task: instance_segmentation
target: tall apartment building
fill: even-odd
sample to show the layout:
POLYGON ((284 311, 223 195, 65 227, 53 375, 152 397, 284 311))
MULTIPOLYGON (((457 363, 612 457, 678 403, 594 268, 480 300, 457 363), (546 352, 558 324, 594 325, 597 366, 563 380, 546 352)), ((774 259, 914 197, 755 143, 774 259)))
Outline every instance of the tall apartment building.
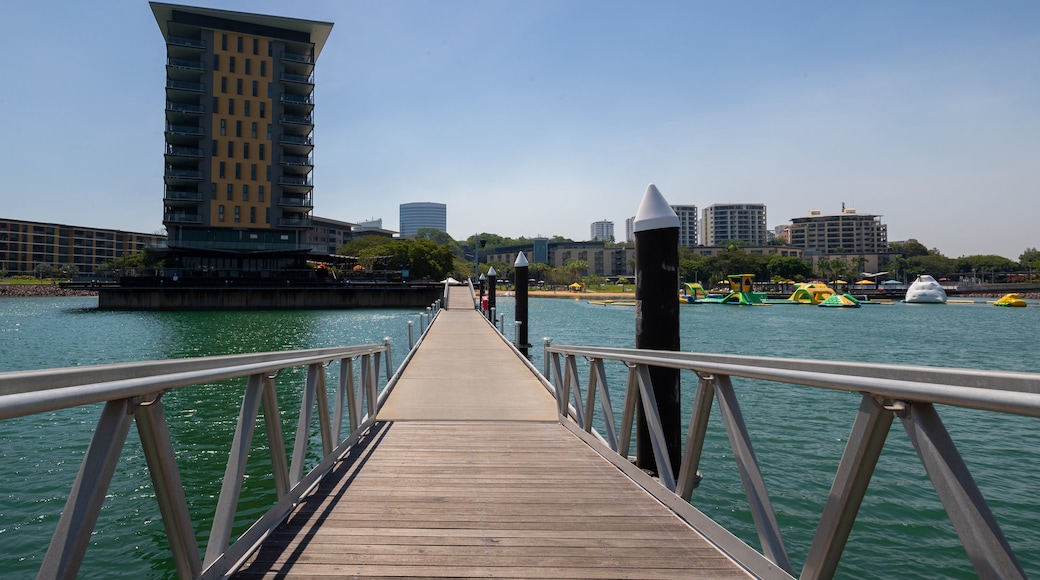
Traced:
POLYGON ((634 225, 635 217, 633 216, 626 219, 626 234, 625 241, 631 243, 629 242, 634 242, 634 225))
POLYGON ((129 254, 138 253, 148 248, 155 248, 163 244, 165 237, 159 234, 150 234, 0 218, 0 270, 6 270, 9 275, 34 275, 41 266, 59 268, 72 264, 80 276, 92 276, 101 265, 129 254))
POLYGON ((265 258, 265 268, 276 269, 309 250, 308 231, 312 224, 313 195, 314 65, 332 29, 330 23, 153 2, 149 3, 166 43, 164 217, 172 260, 187 270, 207 270, 211 268, 250 268, 241 261, 265 258))
POLYGON ((400 223, 399 228, 401 237, 410 237, 415 236, 419 229, 430 228, 445 232, 446 228, 446 204, 427 202, 413 202, 400 205, 400 223))
POLYGON ((879 215, 858 214, 854 208, 843 208, 841 213, 825 215, 818 210, 810 210, 809 215, 792 219, 788 231, 790 245, 805 249, 807 252, 824 253, 845 253, 868 254, 884 253, 888 251, 887 226, 881 223, 879 215))
POLYGON ((756 245, 764 245, 770 240, 767 225, 765 204, 714 204, 703 209, 702 213, 701 232, 702 243, 706 246, 714 246, 721 245, 728 241, 740 240, 756 245))
POLYGON ((603 220, 601 221, 593 222, 590 227, 590 240, 597 241, 613 241, 614 237, 614 225, 612 221, 603 220))
POLYGON ((694 205, 671 205, 671 207, 678 217, 680 222, 679 243, 679 247, 694 247, 698 245, 698 208, 694 205))

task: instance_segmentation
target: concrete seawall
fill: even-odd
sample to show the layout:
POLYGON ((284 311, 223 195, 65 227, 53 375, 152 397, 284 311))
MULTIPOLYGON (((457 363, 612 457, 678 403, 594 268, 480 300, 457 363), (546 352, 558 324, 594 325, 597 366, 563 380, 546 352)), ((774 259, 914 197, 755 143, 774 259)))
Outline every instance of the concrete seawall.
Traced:
POLYGON ((102 288, 98 290, 100 310, 204 310, 249 309, 278 310, 374 308, 424 308, 440 298, 443 291, 442 285, 397 285, 284 288, 251 288, 245 287, 217 288, 102 288))

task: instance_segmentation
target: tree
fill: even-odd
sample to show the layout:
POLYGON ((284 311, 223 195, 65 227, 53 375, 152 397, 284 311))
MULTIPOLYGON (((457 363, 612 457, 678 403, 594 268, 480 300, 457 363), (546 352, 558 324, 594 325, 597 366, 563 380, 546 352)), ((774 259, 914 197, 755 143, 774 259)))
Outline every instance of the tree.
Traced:
POLYGON ((586 260, 570 259, 564 263, 564 269, 568 272, 571 282, 578 282, 588 269, 588 264, 586 260))
POLYGON ((415 239, 426 239, 432 241, 438 245, 447 246, 452 253, 459 256, 463 255, 462 249, 459 243, 452 238, 448 233, 434 228, 419 228, 415 235, 415 239))
POLYGON ((789 280, 804 281, 806 278, 811 277, 813 271, 811 262, 794 256, 771 256, 766 264, 770 280, 774 280, 778 278, 789 280))
POLYGON ((923 256, 928 255, 929 251, 927 247, 919 242, 915 239, 909 239, 903 243, 895 242, 889 243, 889 250, 892 252, 903 254, 904 257, 909 258, 917 256, 923 256))

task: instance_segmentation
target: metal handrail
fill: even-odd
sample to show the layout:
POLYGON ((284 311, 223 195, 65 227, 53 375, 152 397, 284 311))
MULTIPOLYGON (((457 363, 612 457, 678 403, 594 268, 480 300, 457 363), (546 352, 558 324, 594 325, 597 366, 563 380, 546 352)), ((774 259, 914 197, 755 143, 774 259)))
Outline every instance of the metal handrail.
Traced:
POLYGON ((104 365, 32 371, 0 373, 0 420, 104 402, 104 408, 39 572, 39 577, 75 577, 81 564, 133 420, 136 424, 176 567, 181 578, 222 576, 275 527, 375 420, 381 400, 377 390, 381 359, 385 354, 388 384, 392 366, 388 341, 382 344, 104 365), (246 379, 246 388, 204 559, 200 555, 161 399, 169 391, 230 379, 246 379), (257 413, 263 407, 277 502, 265 516, 229 545, 257 413), (287 458, 278 411, 287 403, 276 391, 274 378, 285 369, 306 367, 306 376, 292 455, 287 458), (316 406, 321 443, 320 463, 307 474, 303 474, 316 406), (339 378, 335 388, 335 407, 330 415, 325 378, 326 364, 340 362, 339 378), (348 424, 349 436, 341 437, 343 423, 348 424), (359 380, 355 383, 355 359, 358 363, 359 380))
POLYGON ((893 421, 899 417, 974 567, 981 577, 1024 578, 1025 574, 939 416, 937 404, 1040 418, 1040 374, 898 365, 871 364, 630 349, 555 345, 546 339, 544 363, 556 392, 560 419, 594 436, 622 457, 627 459, 637 407, 643 409, 657 466, 670 465, 650 372, 653 366, 693 372, 699 379, 679 469, 658 469, 659 484, 688 502, 694 489, 712 406, 716 398, 765 557, 790 574, 793 570, 737 399, 734 377, 861 393, 862 399, 802 571, 800 578, 826 578, 833 577, 893 421), (628 367, 620 429, 616 424, 603 361, 618 361, 628 367), (577 359, 588 359, 587 388, 582 394, 577 359), (605 434, 592 429, 597 399, 605 434))

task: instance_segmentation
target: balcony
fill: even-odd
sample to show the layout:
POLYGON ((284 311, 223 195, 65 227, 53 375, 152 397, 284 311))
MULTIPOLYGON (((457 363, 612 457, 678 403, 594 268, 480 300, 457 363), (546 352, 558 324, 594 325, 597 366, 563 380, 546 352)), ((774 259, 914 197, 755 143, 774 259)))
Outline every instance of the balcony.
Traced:
POLYGON ((282 155, 279 160, 281 164, 286 165, 308 167, 313 166, 313 161, 310 157, 300 156, 282 155))
POLYGON ((197 104, 170 102, 168 100, 166 107, 167 111, 192 114, 205 114, 205 108, 201 105, 197 104))
POLYGON ((197 72, 205 72, 205 66, 200 60, 193 60, 168 58, 167 63, 167 67, 176 69, 189 70, 197 72))
POLYGON ((311 228, 314 220, 303 218, 295 218, 291 217, 289 218, 280 218, 277 223, 278 227, 297 228, 311 228))
POLYGON ((281 55, 282 60, 293 62, 308 64, 314 64, 314 59, 309 55, 286 52, 282 52, 281 55))
POLYGON ((203 49, 207 48, 204 40, 170 36, 167 41, 167 44, 175 46, 203 49))
POLYGON ((313 119, 311 116, 285 115, 284 114, 280 117, 280 121, 283 123, 301 125, 313 125, 313 119))
POLYGON ((171 124, 167 124, 166 128, 166 132, 170 134, 181 135, 203 136, 204 133, 202 128, 198 126, 177 125, 171 124))
POLYGON ((168 203, 187 204, 193 204, 203 202, 203 194, 198 191, 189 191, 173 190, 167 189, 164 194, 164 201, 168 203))
POLYGON ((297 136, 284 134, 280 136, 279 142, 284 145, 313 146, 313 139, 309 136, 297 136))
POLYGON ((298 95, 283 93, 280 97, 280 101, 285 104, 304 105, 313 105, 314 101, 312 95, 298 95))
POLYGON ((172 156, 183 157, 200 158, 204 157, 204 151, 202 148, 181 146, 168 145, 166 149, 166 154, 172 156))
POLYGON ((205 92, 205 85, 202 83, 198 83, 174 80, 172 79, 167 79, 166 87, 167 89, 188 91, 193 92, 205 92))
POLYGON ((278 181, 279 185, 295 187, 313 187, 312 179, 308 177, 281 176, 278 181))
POLYGON ((292 197, 282 196, 278 198, 278 206, 291 209, 296 209, 309 211, 309 209, 313 208, 313 203, 310 196, 300 197, 292 197))
POLYGON ((174 168, 167 168, 165 172, 165 177, 175 179, 199 180, 203 179, 203 172, 200 170, 182 169, 174 168))
POLYGON ((164 216, 163 221, 167 223, 175 223, 198 224, 204 223, 201 215, 175 212, 173 213, 166 213, 164 216))
POLYGON ((314 80, 313 75, 300 75, 288 73, 282 73, 280 76, 280 80, 284 82, 312 85, 314 84, 314 80))

